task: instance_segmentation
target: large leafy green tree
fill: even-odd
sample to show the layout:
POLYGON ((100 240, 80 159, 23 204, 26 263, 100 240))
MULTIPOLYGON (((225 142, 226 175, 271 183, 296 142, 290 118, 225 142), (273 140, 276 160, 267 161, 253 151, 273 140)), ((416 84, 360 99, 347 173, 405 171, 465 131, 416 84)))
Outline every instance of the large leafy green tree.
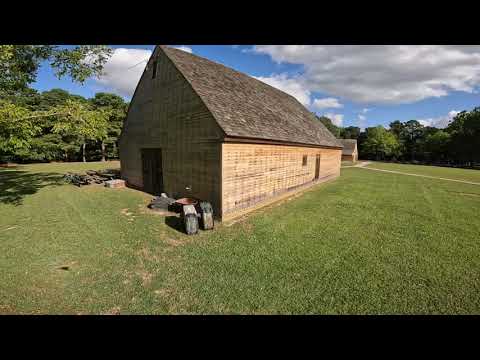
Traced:
POLYGON ((94 97, 90 101, 95 108, 108 110, 110 114, 107 126, 107 132, 105 138, 101 139, 101 147, 102 161, 105 161, 107 155, 112 158, 118 158, 117 142, 123 126, 123 122, 126 117, 128 105, 120 96, 113 94, 100 92, 102 93, 96 93, 94 97), (110 151, 106 152, 108 148, 110 151))
POLYGON ((366 137, 362 144, 363 150, 363 154, 367 155, 367 156, 376 160, 383 160, 398 156, 399 143, 396 137, 392 133, 388 131, 382 126, 378 126, 376 127, 371 127, 366 129, 366 137))
POLYGON ((73 81, 82 83, 87 79, 91 77, 100 75, 106 62, 112 54, 112 49, 103 45, 80 45, 67 48, 54 45, 0 45, 0 88, 3 93, 9 94, 23 91, 27 89, 29 85, 36 80, 38 70, 43 62, 47 62, 53 69, 58 78, 68 75, 73 81))
POLYGON ((57 106, 52 112, 52 116, 57 119, 52 129, 54 133, 75 137, 81 140, 82 144, 82 160, 86 163, 86 147, 87 141, 98 141, 103 139, 107 136, 108 130, 108 120, 111 115, 111 109, 95 108, 89 104, 78 101, 68 100, 65 104, 57 106))
POLYGON ((421 123, 416 120, 410 120, 403 124, 403 127, 400 133, 400 140, 405 150, 405 156, 407 153, 411 160, 416 160, 417 154, 421 153, 422 140, 424 136, 424 127, 421 123))
POLYGON ((457 161, 465 164, 471 166, 476 163, 480 163, 480 107, 477 107, 470 111, 464 111, 456 115, 453 120, 449 125, 446 130, 451 136, 450 149, 451 154, 457 161))
POLYGON ((2 158, 2 161, 8 160, 14 155, 16 151, 20 151, 29 148, 31 139, 42 130, 38 122, 38 118, 32 114, 32 113, 28 108, 8 102, 0 100, 0 154, 2 158))

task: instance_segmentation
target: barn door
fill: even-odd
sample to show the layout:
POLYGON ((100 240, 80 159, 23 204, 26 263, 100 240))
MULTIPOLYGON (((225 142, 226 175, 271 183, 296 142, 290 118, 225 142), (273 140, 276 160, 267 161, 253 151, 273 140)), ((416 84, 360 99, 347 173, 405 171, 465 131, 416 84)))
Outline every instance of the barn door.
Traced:
POLYGON ((315 174, 315 179, 319 179, 320 169, 320 154, 317 154, 316 157, 315 174))
POLYGON ((142 167, 144 190, 145 192, 150 193, 154 195, 160 195, 163 191, 163 181, 162 158, 162 154, 161 149, 142 149, 142 167))

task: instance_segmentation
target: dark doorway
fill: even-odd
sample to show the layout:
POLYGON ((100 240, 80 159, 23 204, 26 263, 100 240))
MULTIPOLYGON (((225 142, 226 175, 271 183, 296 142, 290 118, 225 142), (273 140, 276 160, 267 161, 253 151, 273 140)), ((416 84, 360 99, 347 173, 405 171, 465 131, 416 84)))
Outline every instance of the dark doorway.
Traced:
POLYGON ((148 193, 155 195, 160 195, 163 191, 163 182, 162 159, 162 154, 161 149, 141 149, 142 154, 143 184, 144 185, 143 190, 148 193))
POLYGON ((320 154, 317 154, 316 157, 315 174, 315 179, 319 179, 320 169, 320 154))

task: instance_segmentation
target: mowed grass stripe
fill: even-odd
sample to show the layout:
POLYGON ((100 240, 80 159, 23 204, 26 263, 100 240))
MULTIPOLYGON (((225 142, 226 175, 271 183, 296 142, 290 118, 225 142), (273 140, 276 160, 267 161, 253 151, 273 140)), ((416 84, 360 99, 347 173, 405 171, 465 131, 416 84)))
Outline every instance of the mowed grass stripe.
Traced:
MULTIPOLYGON (((203 313, 307 314, 478 313, 480 309, 480 221, 477 216, 480 205, 480 187, 471 185, 345 167, 337 180, 323 184, 299 196, 250 214, 246 219, 230 226, 217 225, 216 230, 189 237, 166 224, 165 218, 143 211, 150 196, 131 189, 113 190, 100 187, 77 188, 70 185, 51 185, 30 190, 22 196, 20 204, 15 205, 0 197, 0 313, 120 313, 124 314, 203 313), (58 270, 62 264, 69 265, 69 270, 58 270)), ((22 171, 35 175, 89 169, 85 164, 51 165, 22 166, 22 171)))
POLYGON ((366 168, 394 171, 405 173, 428 176, 447 179, 465 181, 480 184, 480 171, 472 169, 452 168, 446 167, 403 164, 376 162, 373 162, 366 166, 366 168))

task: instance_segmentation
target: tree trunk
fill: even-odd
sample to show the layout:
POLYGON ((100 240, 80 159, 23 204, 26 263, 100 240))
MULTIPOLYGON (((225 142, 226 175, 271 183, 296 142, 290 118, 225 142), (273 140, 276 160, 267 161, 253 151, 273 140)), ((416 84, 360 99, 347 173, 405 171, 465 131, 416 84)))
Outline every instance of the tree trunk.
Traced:
POLYGON ((105 152, 105 145, 104 141, 101 141, 101 147, 102 157, 101 161, 104 162, 106 161, 105 152))
POLYGON ((115 140, 113 143, 113 154, 114 158, 118 158, 117 153, 117 148, 115 140))
POLYGON ((86 143, 83 143, 82 146, 82 152, 83 162, 86 162, 86 143))

